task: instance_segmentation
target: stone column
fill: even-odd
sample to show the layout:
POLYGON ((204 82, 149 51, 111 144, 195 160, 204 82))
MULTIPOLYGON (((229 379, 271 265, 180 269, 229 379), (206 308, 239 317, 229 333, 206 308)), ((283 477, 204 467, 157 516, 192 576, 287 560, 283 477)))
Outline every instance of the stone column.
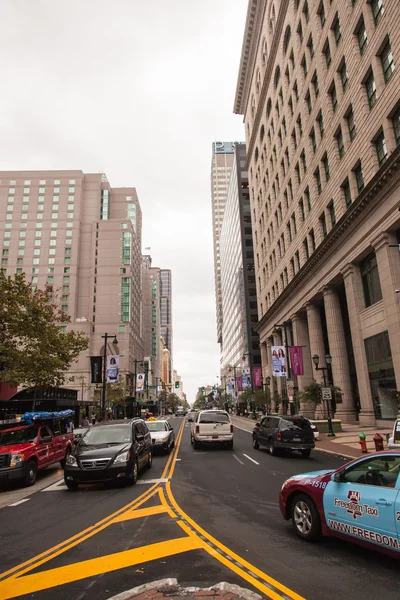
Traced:
POLYGON ((268 341, 265 341, 260 343, 261 362, 262 368, 262 374, 264 379, 268 376, 270 376, 271 366, 270 355, 268 355, 268 352, 267 347, 268 341))
POLYGON ((337 405, 337 410, 335 416, 346 422, 353 422, 356 418, 356 412, 352 393, 347 348, 339 296, 332 287, 326 287, 323 291, 330 353, 332 357, 332 372, 334 385, 341 389, 342 403, 337 405))
MULTIPOLYGON (((311 357, 308 330, 308 326, 306 318, 297 313, 291 317, 294 341, 294 345, 301 346, 302 350, 304 370, 304 375, 297 377, 298 390, 301 391, 313 381, 313 369, 311 357)), ((314 418, 315 412, 314 408, 301 402, 300 405, 300 413, 308 418, 314 418)))
POLYGON ((365 308, 363 293, 361 275, 358 265, 349 264, 341 271, 344 278, 345 289, 349 316, 352 342, 357 376, 358 387, 360 398, 361 410, 359 416, 359 422, 361 426, 375 425, 375 416, 367 363, 364 340, 362 333, 360 311, 365 308))
MULTIPOLYGON (((306 306, 308 327, 309 339, 309 344, 311 359, 314 354, 319 355, 319 366, 326 367, 326 363, 325 359, 326 351, 324 342, 321 318, 319 309, 314 303, 307 303, 306 306)), ((312 362, 312 378, 322 384, 323 384, 323 372, 315 369, 312 362)))
POLYGON ((400 390, 400 293, 396 294, 395 290, 400 288, 400 261, 398 248, 389 247, 389 243, 397 244, 397 240, 392 234, 386 233, 382 233, 372 242, 375 249, 377 261, 387 328, 390 343, 393 365, 396 381, 397 389, 400 390))

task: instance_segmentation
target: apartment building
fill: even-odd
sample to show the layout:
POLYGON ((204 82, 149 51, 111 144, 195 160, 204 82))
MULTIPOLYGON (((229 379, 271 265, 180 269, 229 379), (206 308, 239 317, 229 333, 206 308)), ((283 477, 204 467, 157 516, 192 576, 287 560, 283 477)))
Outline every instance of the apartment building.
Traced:
POLYGON ((81 354, 77 362, 71 367, 70 374, 74 379, 67 387, 78 390, 79 399, 89 400, 93 391, 90 387, 90 356, 103 355, 104 335, 108 334, 107 354, 119 354, 121 379, 129 388, 132 383, 133 359, 143 360, 142 291, 142 265, 141 242, 142 220, 140 205, 135 188, 112 188, 104 174, 87 174, 75 171, 0 171, 0 237, 2 245, 1 267, 4 274, 11 275, 24 272, 33 285, 43 288, 47 284, 54 289, 54 300, 61 303, 62 310, 70 315, 71 323, 64 328, 84 331, 90 340, 89 349, 81 354), (112 344, 113 336, 117 336, 118 346, 112 344))
POLYGON ((272 377, 273 388, 283 394, 286 380, 272 376, 270 345, 285 342, 303 347, 304 373, 295 383, 300 391, 314 379, 323 382, 323 372, 315 369, 312 357, 318 356, 319 366, 327 368, 329 381, 341 390, 335 416, 346 421, 358 420, 365 425, 396 416, 399 408, 396 391, 400 389, 400 306, 396 290, 400 289, 400 261, 398 243, 400 239, 400 32, 400 3, 393 0, 249 0, 234 108, 235 113, 244 115, 247 147, 259 317, 257 329, 260 335, 263 373, 272 377))

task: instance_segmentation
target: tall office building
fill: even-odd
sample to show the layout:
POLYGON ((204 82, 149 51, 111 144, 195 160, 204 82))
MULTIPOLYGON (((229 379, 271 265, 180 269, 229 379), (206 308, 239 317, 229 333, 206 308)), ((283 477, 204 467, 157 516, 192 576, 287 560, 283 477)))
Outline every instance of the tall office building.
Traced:
POLYGON ((211 185, 212 216, 213 236, 214 264, 215 291, 216 303, 217 340, 221 345, 222 341, 222 306, 221 283, 220 258, 220 236, 226 200, 234 156, 234 144, 231 142, 214 142, 212 146, 211 185))
MULTIPOLYGON (((172 318, 172 275, 170 270, 164 269, 160 269, 160 280, 161 284, 160 293, 160 314, 161 318, 160 325, 160 329, 161 335, 164 340, 165 346, 169 352, 169 360, 171 365, 173 361, 173 341, 172 318)), ((172 368, 170 365, 168 377, 168 381, 172 381, 172 368)))
POLYGON ((116 353, 120 355, 120 379, 132 385, 133 359, 143 359, 141 247, 142 216, 139 202, 135 188, 112 188, 103 174, 85 174, 81 171, 0 172, 0 237, 2 245, 1 270, 7 275, 24 272, 34 285, 43 288, 47 284, 53 287, 54 295, 61 302, 62 310, 70 314, 71 322, 65 329, 83 330, 90 340, 89 347, 71 367, 70 373, 76 380, 66 387, 78 389, 79 398, 89 399, 90 371, 89 356, 102 355, 104 344, 103 334, 108 333, 108 354, 116 353), (117 349, 113 348, 112 341, 115 334, 118 340, 117 349))
POLYGON ((248 366, 254 367, 261 366, 259 336, 255 329, 258 319, 254 257, 253 247, 249 192, 248 175, 246 168, 246 146, 242 144, 236 144, 234 151, 230 181, 225 206, 225 213, 220 234, 220 261, 221 293, 223 314, 221 356, 221 373, 226 376, 234 374, 233 367, 241 369, 248 366))
MULTIPOLYGON (((260 334, 264 375, 272 375, 270 344, 287 342, 302 347, 305 373, 296 380, 300 391, 314 379, 323 382, 326 372, 330 381, 341 390, 335 415, 349 422, 357 418, 363 425, 393 418, 399 410, 395 391, 400 389, 400 307, 396 291, 400 286, 400 265, 398 245, 400 238, 400 81, 399 77, 400 55, 400 5, 398 0, 281 0, 249 0, 234 108, 235 113, 244 115, 247 145, 259 315, 257 330, 260 334), (276 324, 283 326, 279 337, 271 338, 276 324), (315 370, 315 355, 327 371, 315 370)), ((282 378, 272 377, 274 388, 283 393, 282 378)))
POLYGON ((153 267, 150 255, 143 255, 143 325, 144 355, 147 365, 146 370, 148 373, 149 399, 152 400, 157 396, 156 386, 160 385, 161 380, 162 362, 160 338, 160 294, 161 290, 160 269, 157 267, 153 267))

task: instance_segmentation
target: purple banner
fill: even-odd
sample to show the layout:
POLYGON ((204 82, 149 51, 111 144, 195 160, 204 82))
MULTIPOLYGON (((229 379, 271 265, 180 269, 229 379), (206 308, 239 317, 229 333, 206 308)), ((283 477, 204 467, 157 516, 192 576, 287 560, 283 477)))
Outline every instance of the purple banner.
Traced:
POLYGON ((236 388, 238 392, 243 392, 242 377, 240 376, 236 378, 236 388))
POLYGON ((262 375, 262 371, 261 367, 257 367, 253 368, 253 376, 254 386, 255 388, 259 388, 262 387, 262 379, 261 381, 262 375))
POLYGON ((290 362, 293 376, 299 376, 304 375, 304 368, 303 361, 302 346, 290 346, 289 348, 290 362))

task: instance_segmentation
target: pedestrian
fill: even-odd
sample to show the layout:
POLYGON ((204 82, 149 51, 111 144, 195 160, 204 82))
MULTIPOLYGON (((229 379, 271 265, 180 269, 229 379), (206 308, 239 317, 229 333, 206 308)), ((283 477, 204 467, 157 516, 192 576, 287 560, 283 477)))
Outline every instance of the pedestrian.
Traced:
POLYGON ((92 425, 94 425, 96 421, 96 417, 95 413, 92 413, 91 419, 92 421, 92 425))
POLYGON ((88 419, 85 415, 82 421, 82 427, 89 427, 90 424, 88 419))

